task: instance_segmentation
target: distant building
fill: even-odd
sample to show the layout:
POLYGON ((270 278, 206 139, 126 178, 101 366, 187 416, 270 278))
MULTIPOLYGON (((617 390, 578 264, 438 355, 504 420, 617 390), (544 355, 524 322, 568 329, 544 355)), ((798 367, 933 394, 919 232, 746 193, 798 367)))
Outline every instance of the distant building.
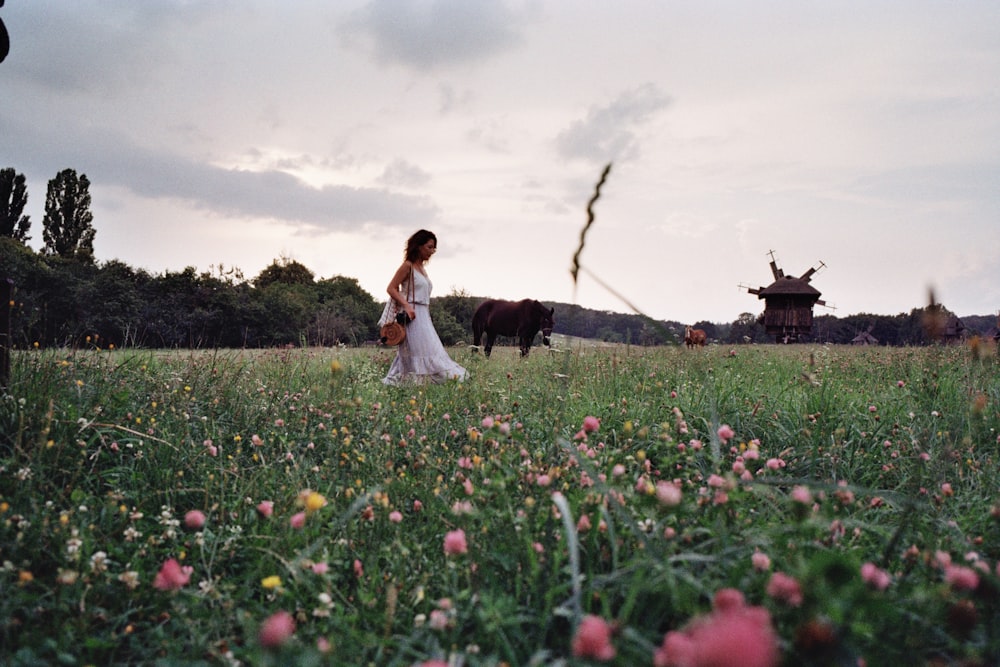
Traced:
POLYGON ((852 339, 851 344, 860 346, 877 345, 879 340, 871 334, 872 327, 869 327, 866 331, 862 332, 852 339))
MULTIPOLYGON (((767 287, 747 288, 748 293, 756 295, 765 301, 765 310, 763 316, 763 323, 767 334, 775 337, 776 342, 784 343, 800 341, 811 336, 813 321, 813 308, 816 304, 825 305, 825 301, 820 299, 821 293, 810 285, 811 278, 817 269, 811 268, 800 277, 786 275, 777 265, 772 252, 770 265, 775 281, 767 287)), ((820 262, 821 267, 826 265, 820 262)))
POLYGON ((955 343, 965 340, 967 332, 965 325, 960 318, 953 314, 947 318, 942 335, 942 341, 946 343, 955 343))

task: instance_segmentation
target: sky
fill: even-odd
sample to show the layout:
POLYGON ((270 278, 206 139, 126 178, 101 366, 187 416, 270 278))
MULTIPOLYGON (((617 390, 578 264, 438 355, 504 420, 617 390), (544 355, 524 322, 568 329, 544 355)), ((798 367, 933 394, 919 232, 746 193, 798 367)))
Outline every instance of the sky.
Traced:
POLYGON ((428 266, 435 293, 559 302, 686 323, 735 321, 742 313, 761 313, 764 303, 745 289, 772 283, 769 254, 789 276, 819 267, 811 282, 829 305, 816 314, 899 314, 928 304, 928 294, 958 315, 988 315, 1000 311, 1000 4, 994 0, 705 0, 212 0, 7 0, 0 12, 11 38, 10 54, 0 65, 0 164, 27 176, 32 248, 41 248, 47 182, 68 167, 90 179, 97 262, 116 260, 152 272, 238 268, 248 280, 276 260, 297 260, 321 279, 348 275, 381 301, 410 234, 423 227, 436 232, 439 250, 428 266), (607 164, 611 167, 587 228, 587 204, 607 164), (577 281, 570 271, 585 229, 577 281))

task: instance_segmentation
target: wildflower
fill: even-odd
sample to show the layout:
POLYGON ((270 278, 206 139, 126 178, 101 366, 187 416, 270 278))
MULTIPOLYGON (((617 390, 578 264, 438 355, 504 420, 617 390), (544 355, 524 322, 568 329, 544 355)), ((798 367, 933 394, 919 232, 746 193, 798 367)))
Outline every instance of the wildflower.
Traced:
MULTIPOLYGON (((78 571, 59 568, 56 580, 60 585, 72 585, 79 579, 79 575, 78 571)), ((123 577, 129 573, 124 573, 118 577, 119 581, 124 581, 123 577)), ((138 573, 132 572, 136 579, 136 586, 138 583, 138 573)), ((130 586, 130 590, 136 587, 134 586, 130 586)))
POLYGON ((944 577, 945 582, 955 589, 973 591, 979 586, 979 576, 972 568, 954 565, 948 565, 944 567, 945 572, 944 577))
POLYGON ((601 661, 609 661, 615 657, 616 651, 611 642, 612 628, 603 618, 593 615, 587 615, 582 619, 572 640, 572 652, 575 657, 593 659, 601 661))
POLYGON ((324 562, 319 562, 311 564, 311 569, 314 574, 321 575, 327 573, 329 567, 328 563, 324 562))
POLYGON ((670 507, 674 507, 680 504, 682 500, 682 491, 678 486, 671 482, 661 480, 657 482, 655 489, 656 496, 659 502, 664 505, 670 507))
POLYGON ((91 556, 90 563, 92 572, 97 573, 108 571, 108 554, 103 551, 97 551, 91 556))
POLYGON ((803 594, 799 582, 793 577, 781 572, 775 572, 772 576, 767 587, 767 594, 777 600, 784 602, 792 607, 797 607, 801 605, 803 601, 803 594))
POLYGON ((766 571, 770 569, 771 565, 771 560, 767 554, 759 551, 755 551, 751 558, 753 568, 758 571, 766 571))
POLYGON ((306 516, 306 512, 298 512, 290 518, 289 525, 294 529, 300 529, 304 527, 306 516))
POLYGON ((861 577, 864 582, 876 590, 883 591, 891 584, 891 576, 871 562, 867 562, 861 566, 861 577))
POLYGON ((259 503, 256 507, 257 512, 263 517, 266 518, 270 517, 273 513, 273 508, 274 504, 273 501, 265 500, 259 503))
POLYGON ((448 626, 449 621, 447 613, 439 609, 435 609, 430 612, 429 625, 433 630, 445 630, 448 626))
POLYGON ((590 530, 592 526, 590 518, 587 514, 582 514, 579 519, 577 525, 577 531, 581 533, 586 532, 590 530))
POLYGON ((494 418, 490 416, 487 416, 482 419, 481 424, 483 429, 487 430, 491 429, 494 425, 494 418))
POLYGON ((456 501, 451 508, 452 513, 456 515, 469 514, 473 512, 474 510, 472 503, 467 500, 462 501, 456 501))
POLYGON ((459 555, 467 553, 468 548, 465 534, 463 530, 458 529, 453 531, 449 531, 445 536, 443 544, 443 548, 446 555, 459 555))
POLYGON ((137 588, 139 584, 139 573, 135 571, 125 571, 118 575, 118 581, 124 584, 129 590, 133 590, 137 588))
POLYGON ((305 491, 303 494, 303 503, 307 513, 311 514, 312 513, 319 510, 327 504, 327 500, 323 495, 313 491, 305 491))
POLYGON ((362 562, 358 559, 353 560, 353 570, 356 578, 361 579, 364 575, 364 571, 362 562))
POLYGON ((388 517, 391 522, 395 523, 399 523, 402 521, 403 517, 402 513, 398 511, 391 511, 388 517))
POLYGON ((272 590, 281 586, 281 580, 279 576, 275 575, 271 575, 261 580, 262 587, 268 590, 272 590))
POLYGON ((713 613, 692 620, 683 630, 667 632, 660 648, 655 651, 653 661, 655 667, 776 667, 780 657, 777 641, 767 610, 761 607, 746 606, 742 594, 734 589, 723 589, 716 593, 713 613))
POLYGON ((593 416, 586 416, 583 421, 583 431, 586 433, 590 433, 597 432, 600 426, 600 422, 599 419, 593 416))
POLYGON ((206 521, 206 517, 204 513, 198 510, 190 510, 185 515, 184 522, 186 527, 193 530, 199 530, 203 528, 206 521))
POLYGON ((173 557, 164 562, 154 579, 153 586, 159 590, 167 591, 179 589, 188 584, 194 567, 188 566, 181 566, 179 562, 173 557))
POLYGON ((264 621, 260 628, 259 635, 259 641, 262 646, 269 648, 277 648, 284 644, 295 632, 295 621, 291 614, 286 611, 282 610, 273 614, 264 621))
POLYGON ((812 497, 808 488, 797 484, 792 490, 791 495, 791 499, 795 502, 804 505, 808 505, 812 503, 812 497))
POLYGON ((937 567, 946 568, 951 565, 952 561, 951 555, 947 552, 942 550, 937 550, 932 560, 932 564, 937 567))
POLYGON ((718 437, 722 443, 726 443, 734 437, 735 433, 733 429, 727 424, 723 424, 718 428, 717 433, 718 437))

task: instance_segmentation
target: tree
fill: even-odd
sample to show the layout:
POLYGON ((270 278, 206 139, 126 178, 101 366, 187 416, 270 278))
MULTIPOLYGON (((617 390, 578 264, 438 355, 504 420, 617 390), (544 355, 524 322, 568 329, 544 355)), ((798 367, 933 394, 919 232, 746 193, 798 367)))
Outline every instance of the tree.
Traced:
POLYGON ((768 338, 763 327, 757 320, 757 316, 748 312, 744 312, 731 324, 729 334, 725 340, 730 343, 738 343, 767 342, 768 338))
POLYGON ((90 264, 94 262, 93 242, 96 233, 92 224, 93 216, 90 210, 91 198, 89 191, 90 183, 85 174, 78 177, 74 169, 65 169, 48 183, 43 226, 44 254, 75 260, 90 264))
POLYGON ((5 168, 0 171, 0 236, 10 237, 23 243, 29 240, 28 232, 30 228, 30 217, 22 214, 28 199, 25 176, 21 174, 17 174, 13 168, 5 168))
POLYGON ((314 281, 314 273, 301 263, 286 257, 273 260, 271 265, 262 270, 254 280, 255 287, 262 290, 275 283, 281 283, 289 285, 311 285, 314 281))

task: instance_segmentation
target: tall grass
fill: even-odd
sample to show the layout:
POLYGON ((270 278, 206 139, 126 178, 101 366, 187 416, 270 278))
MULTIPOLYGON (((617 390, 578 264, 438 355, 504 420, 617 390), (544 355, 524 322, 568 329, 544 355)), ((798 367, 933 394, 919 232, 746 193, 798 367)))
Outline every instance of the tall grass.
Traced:
POLYGON ((665 635, 710 610, 714 593, 731 587, 768 612, 786 665, 994 664, 1000 664, 998 442, 1000 388, 996 359, 987 348, 867 349, 810 346, 686 349, 580 346, 565 341, 559 354, 537 350, 524 361, 502 347, 489 359, 453 351, 472 374, 466 383, 391 389, 380 384, 392 354, 383 350, 224 351, 192 353, 36 351, 14 355, 10 393, 0 399, 0 650, 8 664, 308 664, 411 665, 435 658, 457 665, 587 664, 572 641, 585 615, 611 623, 615 665, 650 665, 665 635), (275 648, 259 635, 262 623, 280 609, 293 615, 295 635, 275 648), (189 582, 166 591, 152 585, 162 565, 171 557, 191 569, 189 582), (776 571, 789 576, 801 587, 801 601, 778 595, 769 586, 776 571), (467 553, 445 553, 445 534, 464 531, 467 553), (886 587, 860 573, 865 563, 888 576, 886 587), (207 517, 201 528, 184 526, 191 509, 207 517), (681 490, 677 505, 662 490, 665 482, 681 490), (601 423, 597 431, 582 429, 588 415, 601 423), (261 501, 273 501, 272 516, 257 510, 261 501))

